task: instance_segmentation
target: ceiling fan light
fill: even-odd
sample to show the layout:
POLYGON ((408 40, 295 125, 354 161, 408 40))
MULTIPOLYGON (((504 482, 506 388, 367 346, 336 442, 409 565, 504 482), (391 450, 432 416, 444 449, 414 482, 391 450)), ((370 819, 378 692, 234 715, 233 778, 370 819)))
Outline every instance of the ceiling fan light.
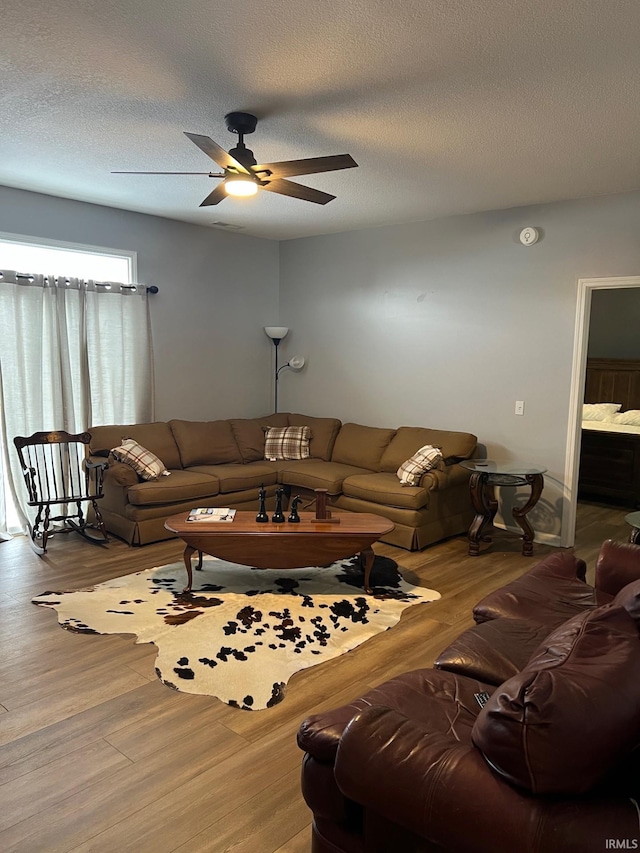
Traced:
POLYGON ((232 175, 226 178, 224 182, 225 191, 229 195, 240 197, 245 197, 254 195, 258 192, 258 187, 255 181, 250 176, 232 175))

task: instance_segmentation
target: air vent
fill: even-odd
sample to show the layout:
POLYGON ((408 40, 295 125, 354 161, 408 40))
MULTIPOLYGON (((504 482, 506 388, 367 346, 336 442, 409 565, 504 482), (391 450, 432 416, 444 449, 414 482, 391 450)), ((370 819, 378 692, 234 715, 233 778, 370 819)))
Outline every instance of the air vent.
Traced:
POLYGON ((214 227, 233 231, 242 230, 244 226, 237 225, 221 221, 214 221, 210 224, 214 227))

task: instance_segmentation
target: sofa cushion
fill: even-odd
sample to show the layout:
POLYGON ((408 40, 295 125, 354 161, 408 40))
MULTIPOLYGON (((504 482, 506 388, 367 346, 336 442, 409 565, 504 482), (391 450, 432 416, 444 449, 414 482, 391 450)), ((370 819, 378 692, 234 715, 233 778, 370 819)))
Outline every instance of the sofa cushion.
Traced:
POLYGON ((385 449, 380 462, 380 470, 386 472, 396 472, 398 468, 420 448, 431 443, 428 439, 431 431, 425 428, 400 426, 385 449))
POLYGON ((262 463, 254 462, 249 465, 239 464, 232 464, 209 466, 194 466, 188 470, 195 473, 210 475, 216 478, 219 483, 219 491, 223 494, 234 492, 241 492, 248 489, 256 489, 255 499, 258 500, 258 490, 263 485, 274 485, 277 481, 277 470, 266 462, 262 463))
POLYGON ((309 458, 310 427, 306 426, 290 426, 286 427, 268 427, 265 434, 265 445, 264 458, 271 461, 286 460, 299 460, 309 458))
POLYGON ((454 460, 468 458, 473 454, 477 444, 477 437, 469 433, 430 429, 426 428, 402 426, 396 432, 382 456, 380 463, 380 470, 387 472, 395 471, 422 446, 431 445, 440 448, 444 459, 449 461, 454 460))
POLYGON ((90 452, 93 455, 108 457, 111 449, 121 444, 124 439, 129 438, 133 439, 159 457, 170 471, 182 468, 179 451, 171 430, 168 424, 163 422, 155 422, 146 424, 120 425, 111 425, 92 427, 89 431, 91 435, 90 452))
POLYGON ((473 740, 491 766, 512 784, 537 794, 581 794, 592 788, 638 744, 640 729, 640 637, 636 625, 624 608, 611 605, 578 615, 560 626, 548 636, 523 670, 496 689, 478 717, 472 732, 473 740))
POLYGON ((265 430, 268 426, 283 427, 288 426, 288 416, 285 412, 265 417, 250 419, 229 419, 230 424, 243 461, 247 463, 264 460, 265 430))
POLYGON ((309 452, 311 457, 330 460, 337 436, 342 425, 340 420, 333 418, 324 418, 312 417, 297 413, 288 413, 288 423, 292 426, 309 426, 311 433, 309 452))
POLYGON ((381 458, 384 452, 395 433, 396 430, 365 426, 353 423, 348 423, 343 425, 337 436, 331 458, 332 462, 359 467, 373 471, 378 471, 381 458))
POLYGON ((131 504, 140 506, 153 505, 165 505, 207 497, 213 497, 219 493, 219 483, 216 477, 196 472, 179 470, 171 471, 171 476, 158 480, 139 483, 128 488, 128 500, 131 504))
POLYGON ((498 686, 522 670, 541 643, 549 634, 548 626, 526 620, 508 619, 495 619, 473 626, 461 634, 445 649, 437 657, 434 664, 437 668, 469 676, 498 686))
POLYGON ((317 489, 327 489, 330 495, 336 495, 341 492, 344 479, 354 474, 368 473, 361 468, 317 459, 309 459, 296 462, 291 462, 289 466, 279 469, 279 481, 284 484, 312 490, 317 489))
POLYGON ((405 486, 401 484, 395 474, 383 473, 369 473, 346 476, 342 484, 342 491, 344 495, 369 501, 376 504, 414 509, 419 509, 428 506, 429 500, 429 492, 426 488, 405 486))
POLYGON ((584 561, 575 557, 572 553, 560 552, 548 556, 522 576, 483 598, 473 609, 474 620, 479 622, 497 618, 524 618, 548 625, 549 630, 578 613, 611 602, 612 596, 594 589, 584 582, 586 567, 584 561))
POLYGON ((426 445, 422 447, 401 465, 396 472, 401 484, 407 486, 415 486, 419 485, 422 475, 428 471, 444 464, 442 455, 439 449, 430 445, 426 445))
POLYGON ((161 459, 133 439, 124 439, 121 445, 112 449, 111 454, 116 460, 129 466, 144 480, 154 480, 161 476, 170 475, 161 459))
POLYGON ((226 420, 220 420, 204 422, 177 420, 171 420, 169 424, 178 446, 183 469, 199 465, 233 463, 243 462, 240 451, 236 443, 230 422, 226 420))

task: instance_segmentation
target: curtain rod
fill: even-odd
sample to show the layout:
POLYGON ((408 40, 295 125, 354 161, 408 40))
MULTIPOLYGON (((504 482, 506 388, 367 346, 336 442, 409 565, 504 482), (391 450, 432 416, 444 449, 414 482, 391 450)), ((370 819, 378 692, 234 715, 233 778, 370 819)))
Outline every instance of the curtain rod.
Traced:
MULTIPOLYGON (((27 279, 31 281, 35 280, 36 274, 24 273, 20 273, 16 272, 16 279, 27 279)), ((119 284, 120 290, 136 290, 144 285, 135 285, 119 284)), ((156 285, 146 286, 146 293, 156 295, 159 291, 159 289, 156 285)), ((94 285, 97 287, 103 287, 108 289, 112 287, 112 282, 102 282, 94 281, 94 285)), ((65 278, 65 282, 69 284, 71 279, 65 278)), ((3 274, 0 270, 0 278, 4 277, 3 274)), ((57 276, 55 281, 58 281, 57 276)))

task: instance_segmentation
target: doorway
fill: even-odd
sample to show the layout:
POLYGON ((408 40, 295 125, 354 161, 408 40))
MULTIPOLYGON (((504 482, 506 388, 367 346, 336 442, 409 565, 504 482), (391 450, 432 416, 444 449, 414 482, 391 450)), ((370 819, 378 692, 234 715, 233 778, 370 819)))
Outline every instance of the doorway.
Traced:
POLYGON ((584 395, 592 294, 594 290, 630 288, 640 288, 640 276, 624 277, 578 279, 577 304, 571 384, 565 474, 565 500, 561 538, 561 547, 572 547, 575 540, 575 534, 581 437, 582 405, 584 395))

